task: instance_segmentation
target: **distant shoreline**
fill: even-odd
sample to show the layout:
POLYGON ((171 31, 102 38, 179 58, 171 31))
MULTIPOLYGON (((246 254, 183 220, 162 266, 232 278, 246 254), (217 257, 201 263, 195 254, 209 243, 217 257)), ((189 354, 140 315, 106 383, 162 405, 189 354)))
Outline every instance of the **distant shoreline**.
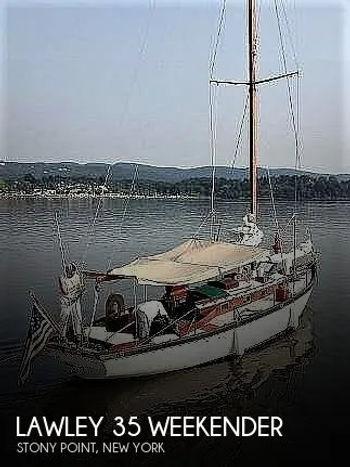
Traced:
MULTIPOLYGON (((67 199, 92 199, 96 198, 127 199, 205 200, 211 197, 212 187, 212 175, 210 167, 203 167, 199 169, 164 169, 144 167, 137 170, 131 165, 117 164, 106 179, 105 167, 88 164, 83 167, 65 164, 55 165, 49 170, 45 164, 35 164, 25 168, 22 164, 0 166, 0 197, 9 199, 20 198, 67 199)), ((323 176, 296 171, 276 170, 266 174, 261 168, 258 185, 259 199, 271 199, 271 186, 274 198, 278 200, 294 201, 295 193, 300 200, 350 200, 350 179, 347 175, 337 176, 323 176)), ((250 199, 250 191, 249 174, 243 169, 236 169, 231 172, 222 167, 217 167, 215 181, 215 199, 223 201, 244 201, 250 199)))
POLYGON ((12 192, 14 193, 0 193, 0 199, 101 199, 99 198, 108 199, 141 199, 174 200, 206 200, 210 198, 206 197, 201 197, 181 195, 167 195, 169 196, 157 195, 152 196, 150 195, 131 195, 115 193, 105 194, 101 195, 93 194, 48 194, 18 193, 12 192))
MULTIPOLYGON (((208 201, 210 197, 201 196, 201 197, 194 196, 178 195, 170 196, 172 195, 165 196, 161 195, 157 196, 145 195, 132 195, 113 193, 100 195, 92 194, 39 194, 27 193, 29 194, 21 193, 0 193, 0 200, 22 200, 26 199, 45 200, 58 200, 60 199, 67 200, 107 199, 119 199, 123 200, 127 199, 138 200, 157 200, 188 201, 208 201)), ((332 202, 350 202, 350 198, 325 199, 315 198, 311 198, 307 199, 299 199, 298 203, 313 202, 327 203, 332 202)), ((249 197, 245 198, 229 199, 217 198, 217 202, 249 202, 249 197)), ((292 199, 278 198, 275 201, 288 203, 292 201, 292 199)), ((260 202, 271 202, 268 197, 260 197, 260 202)))

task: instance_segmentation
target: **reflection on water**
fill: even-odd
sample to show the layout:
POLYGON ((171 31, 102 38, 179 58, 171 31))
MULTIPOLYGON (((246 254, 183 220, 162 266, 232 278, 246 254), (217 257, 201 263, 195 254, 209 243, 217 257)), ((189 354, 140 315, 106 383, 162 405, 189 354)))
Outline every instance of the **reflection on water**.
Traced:
POLYGON ((112 385, 100 384, 94 384, 88 388, 84 387, 84 395, 81 402, 83 407, 90 404, 93 399, 95 407, 101 402, 101 409, 112 416, 117 413, 128 415, 131 411, 141 415, 150 413, 160 415, 168 413, 181 413, 183 408, 193 406, 200 400, 200 408, 193 411, 205 414, 211 413, 213 406, 216 411, 235 407, 239 403, 250 401, 257 397, 260 387, 269 380, 275 371, 283 371, 283 377, 285 384, 285 396, 291 397, 293 390, 293 386, 314 353, 316 347, 312 329, 312 319, 310 310, 298 331, 263 348, 250 353, 239 360, 229 360, 193 369, 144 380, 135 380, 131 382, 118 382, 112 385))

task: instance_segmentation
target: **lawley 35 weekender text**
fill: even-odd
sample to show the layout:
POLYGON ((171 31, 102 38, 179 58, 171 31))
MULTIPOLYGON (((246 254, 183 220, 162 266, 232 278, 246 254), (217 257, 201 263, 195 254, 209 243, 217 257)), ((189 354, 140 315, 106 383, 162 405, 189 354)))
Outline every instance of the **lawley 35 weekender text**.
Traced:
MULTIPOLYGON (((260 437, 282 437, 283 420, 277 416, 260 416, 255 418, 248 416, 242 416, 231 418, 224 416, 168 416, 161 420, 157 420, 149 416, 141 421, 137 416, 124 417, 115 416, 110 427, 111 433, 117 438, 128 437, 135 438, 144 434, 153 438, 166 437, 224 437, 228 436, 243 437, 255 436, 260 437)), ((16 420, 16 436, 22 440, 50 438, 95 438, 99 437, 106 421, 104 416, 81 416, 71 417, 65 416, 51 420, 44 416, 35 416, 25 420, 17 415, 16 420)), ((110 424, 109 419, 108 428, 110 424)))

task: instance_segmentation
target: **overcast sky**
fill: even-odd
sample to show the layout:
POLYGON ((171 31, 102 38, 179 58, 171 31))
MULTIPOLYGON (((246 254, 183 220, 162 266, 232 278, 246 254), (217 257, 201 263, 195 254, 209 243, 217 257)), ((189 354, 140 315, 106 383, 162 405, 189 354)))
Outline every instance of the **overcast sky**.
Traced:
MULTIPOLYGON (((63 160, 111 162, 122 160, 143 162, 158 165, 194 166, 209 164, 208 123, 208 59, 216 26, 220 3, 212 1, 116 1, 102 2, 83 0, 69 3, 51 0, 36 2, 3 2, 2 19, 1 144, 2 157, 8 160, 29 161, 59 161, 63 160)), ((336 1, 286 0, 290 28, 293 33, 303 74, 302 90, 303 154, 303 167, 322 172, 350 172, 349 136, 345 130, 349 107, 346 103, 345 76, 349 68, 346 3, 336 1)), ((294 163, 293 140, 290 128, 286 83, 282 81, 270 86, 264 85, 260 92, 260 159, 262 165, 292 167, 294 163)), ((243 1, 228 1, 226 19, 218 54, 216 75, 220 78, 241 79, 246 76, 245 10, 243 1)), ((242 87, 223 87, 218 90, 218 140, 217 163, 230 164, 238 123, 243 110, 245 91, 242 87)), ((272 0, 264 0, 261 12, 260 77, 280 72, 277 24, 272 0)), ((244 145, 238 159, 238 166, 246 165, 247 151, 244 145)), ((285 34, 289 67, 293 70, 292 50, 285 34)), ((282 28, 287 33, 286 22, 282 28)))

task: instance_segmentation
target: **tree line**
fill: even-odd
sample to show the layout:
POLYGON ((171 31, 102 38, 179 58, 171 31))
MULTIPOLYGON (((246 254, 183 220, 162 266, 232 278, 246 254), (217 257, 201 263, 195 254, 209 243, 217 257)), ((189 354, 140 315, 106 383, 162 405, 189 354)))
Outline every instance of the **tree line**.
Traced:
MULTIPOLYGON (((104 188, 104 177, 68 176, 52 175, 36 178, 31 174, 27 174, 15 180, 0 180, 0 192, 10 192, 31 194, 40 191, 44 192, 48 190, 61 194, 78 193, 85 193, 100 194, 104 191, 126 195, 127 194, 143 196, 178 197, 205 198, 210 197, 211 189, 211 178, 193 178, 177 182, 159 181, 154 181, 142 179, 136 181, 133 192, 131 194, 132 180, 113 180, 104 188)), ((297 192, 297 198, 301 200, 350 200, 350 180, 340 180, 334 176, 280 175, 271 177, 271 183, 275 198, 282 200, 292 200, 297 192)), ((216 178, 215 195, 217 199, 228 200, 244 200, 249 198, 249 179, 236 179, 216 178)), ((269 182, 266 176, 261 176, 258 185, 259 197, 264 198, 270 198, 269 182)))

